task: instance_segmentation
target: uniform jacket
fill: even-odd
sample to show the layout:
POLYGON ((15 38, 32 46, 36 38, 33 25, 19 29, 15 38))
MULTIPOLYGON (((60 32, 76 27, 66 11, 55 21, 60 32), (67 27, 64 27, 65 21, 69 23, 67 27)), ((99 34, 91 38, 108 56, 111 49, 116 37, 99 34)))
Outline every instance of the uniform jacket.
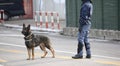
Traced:
POLYGON ((87 20, 91 20, 92 13, 93 11, 93 7, 92 2, 91 4, 89 0, 84 0, 81 6, 80 15, 80 20, 81 24, 86 24, 87 20))

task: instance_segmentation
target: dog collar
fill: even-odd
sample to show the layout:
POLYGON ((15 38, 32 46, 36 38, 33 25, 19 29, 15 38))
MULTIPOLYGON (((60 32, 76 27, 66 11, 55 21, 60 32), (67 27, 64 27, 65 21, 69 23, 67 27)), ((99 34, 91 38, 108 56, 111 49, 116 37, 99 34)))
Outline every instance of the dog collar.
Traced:
POLYGON ((30 35, 29 35, 24 38, 27 38, 33 35, 32 34, 31 32, 30 35))
POLYGON ((32 39, 28 39, 30 40, 24 40, 27 41, 32 41, 32 39))

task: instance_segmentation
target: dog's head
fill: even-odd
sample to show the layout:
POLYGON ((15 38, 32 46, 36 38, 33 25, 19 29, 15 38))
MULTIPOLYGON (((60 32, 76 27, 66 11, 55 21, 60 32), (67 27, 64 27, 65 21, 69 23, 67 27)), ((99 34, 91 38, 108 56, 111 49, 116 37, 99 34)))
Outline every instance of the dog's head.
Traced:
POLYGON ((26 28, 25 24, 23 24, 23 28, 21 32, 25 37, 31 34, 30 25, 30 23, 26 28))

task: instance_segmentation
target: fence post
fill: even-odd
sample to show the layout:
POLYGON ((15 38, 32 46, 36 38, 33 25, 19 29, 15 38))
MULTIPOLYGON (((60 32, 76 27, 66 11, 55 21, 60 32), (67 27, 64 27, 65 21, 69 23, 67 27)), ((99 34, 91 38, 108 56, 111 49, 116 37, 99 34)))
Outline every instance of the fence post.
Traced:
POLYGON ((4 10, 0 10, 0 23, 3 23, 4 21, 4 10))
POLYGON ((43 23, 42 18, 42 13, 41 10, 39 14, 40 16, 40 26, 42 29, 42 21, 43 23))
POLYGON ((57 19, 58 29, 60 29, 60 25, 59 18, 59 14, 57 12, 57 19))
POLYGON ((45 12, 45 18, 46 24, 46 28, 48 28, 48 14, 49 13, 45 12))
POLYGON ((54 28, 54 21, 53 12, 51 12, 51 24, 53 30, 54 28))

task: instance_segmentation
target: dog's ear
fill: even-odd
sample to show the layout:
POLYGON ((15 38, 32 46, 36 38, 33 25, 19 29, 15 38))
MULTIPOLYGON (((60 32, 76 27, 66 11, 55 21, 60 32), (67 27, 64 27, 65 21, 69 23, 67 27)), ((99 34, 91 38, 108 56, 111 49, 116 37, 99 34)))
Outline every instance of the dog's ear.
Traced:
POLYGON ((23 28, 25 28, 25 24, 23 22, 23 28))
POLYGON ((30 23, 27 28, 28 28, 29 31, 30 29, 30 23))

